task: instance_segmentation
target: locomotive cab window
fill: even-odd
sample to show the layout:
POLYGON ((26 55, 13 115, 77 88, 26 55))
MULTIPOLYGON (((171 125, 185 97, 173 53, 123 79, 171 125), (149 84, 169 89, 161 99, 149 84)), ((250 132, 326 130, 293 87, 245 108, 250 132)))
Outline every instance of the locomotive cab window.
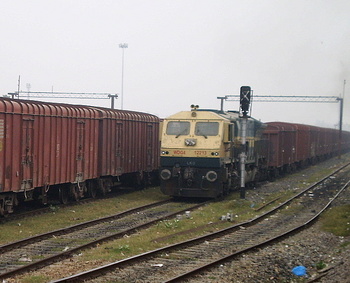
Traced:
POLYGON ((219 123, 217 122, 197 122, 196 124, 195 131, 195 135, 199 136, 203 136, 205 137, 210 136, 214 136, 218 135, 219 123))
POLYGON ((190 122, 171 121, 169 123, 168 121, 166 132, 167 135, 174 135, 178 136, 183 135, 188 135, 190 131, 190 122))

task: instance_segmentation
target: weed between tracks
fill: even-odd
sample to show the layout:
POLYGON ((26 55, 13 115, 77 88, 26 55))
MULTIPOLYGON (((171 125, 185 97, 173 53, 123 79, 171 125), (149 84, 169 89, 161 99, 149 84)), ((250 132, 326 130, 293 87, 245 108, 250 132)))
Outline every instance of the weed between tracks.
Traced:
POLYGON ((254 216, 255 212, 250 206, 250 202, 246 200, 239 200, 239 193, 234 193, 223 201, 215 202, 190 212, 189 217, 184 214, 175 218, 158 222, 157 224, 147 229, 131 235, 126 235, 122 238, 109 243, 101 244, 98 248, 84 251, 80 260, 87 261, 97 260, 116 261, 137 254, 162 247, 167 245, 211 232, 222 229, 231 225, 245 220, 254 216), (221 215, 227 215, 227 213, 234 216, 232 221, 220 221, 221 215))
POLYGON ((25 283, 32 283, 49 282, 50 280, 51 279, 47 276, 43 275, 35 275, 37 276, 32 276, 24 279, 22 282, 25 283))
POLYGON ((344 206, 332 207, 322 215, 321 216, 322 229, 323 229, 336 235, 337 236, 341 236, 345 237, 350 236, 350 205, 342 205, 344 206))
POLYGON ((52 212, 22 219, 1 224, 0 239, 0 245, 36 235, 61 228, 73 225, 97 218, 114 214, 130 209, 130 208, 166 199, 167 197, 161 194, 158 187, 134 192, 129 194, 121 195, 116 198, 104 199, 100 199, 93 202, 68 207, 60 208, 60 206, 54 206, 52 212))

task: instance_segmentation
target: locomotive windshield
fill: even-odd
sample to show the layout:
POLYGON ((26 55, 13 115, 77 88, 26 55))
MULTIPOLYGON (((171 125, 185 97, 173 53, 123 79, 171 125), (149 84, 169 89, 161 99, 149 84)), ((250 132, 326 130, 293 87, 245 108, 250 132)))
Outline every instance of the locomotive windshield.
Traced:
POLYGON ((166 131, 167 135, 176 135, 176 137, 180 136, 181 135, 188 135, 190 131, 190 122, 171 121, 167 123, 167 129, 166 131))
POLYGON ((195 135, 199 136, 203 136, 205 137, 210 136, 214 136, 218 135, 219 123, 217 122, 197 122, 196 124, 195 131, 195 135))

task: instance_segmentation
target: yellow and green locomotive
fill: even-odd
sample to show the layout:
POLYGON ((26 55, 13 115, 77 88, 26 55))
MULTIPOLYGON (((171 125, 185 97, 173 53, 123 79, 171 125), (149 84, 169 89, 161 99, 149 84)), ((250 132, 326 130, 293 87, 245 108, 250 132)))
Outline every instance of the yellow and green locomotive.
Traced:
POLYGON ((261 153, 261 132, 265 124, 248 116, 246 120, 245 144, 242 146, 242 118, 238 111, 224 111, 205 109, 200 109, 192 104, 191 111, 183 111, 164 119, 161 137, 160 177, 161 181, 161 190, 164 194, 172 196, 195 197, 205 197, 214 198, 227 193, 230 188, 239 186, 241 172, 239 154, 244 150, 246 154, 244 175, 246 183, 254 181, 258 176, 258 167, 263 168, 265 160, 261 153))

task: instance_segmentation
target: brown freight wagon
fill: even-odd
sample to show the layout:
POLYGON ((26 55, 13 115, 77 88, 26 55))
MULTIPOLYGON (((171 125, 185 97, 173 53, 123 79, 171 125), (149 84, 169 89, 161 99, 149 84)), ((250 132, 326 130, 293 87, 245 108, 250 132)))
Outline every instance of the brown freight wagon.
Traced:
POLYGON ((292 124, 280 122, 269 122, 263 132, 262 138, 268 141, 267 162, 268 168, 270 168, 272 175, 277 176, 281 170, 288 170, 292 169, 290 166, 296 162, 296 152, 297 132, 295 128, 292 124))
POLYGON ((339 130, 327 128, 319 128, 318 147, 316 151, 316 156, 319 158, 326 158, 331 156, 335 154, 338 150, 339 130))
POLYGON ((95 109, 78 106, 72 106, 31 101, 5 99, 1 97, 0 102, 0 214, 12 211, 13 206, 22 200, 40 197, 46 202, 48 193, 56 189, 62 200, 65 201, 70 190, 77 198, 81 190, 85 180, 99 177, 97 169, 99 112, 95 109), (57 188, 57 184, 64 184, 57 188))
POLYGON ((159 162, 159 148, 158 133, 159 121, 157 117, 149 114, 134 112, 64 104, 19 100, 0 98, 0 215, 12 212, 14 206, 25 199, 40 198, 45 204, 48 197, 59 198, 62 203, 67 202, 69 198, 78 199, 85 194, 95 195, 98 190, 104 192, 117 182, 135 180, 139 183, 149 179, 151 175, 155 177, 159 162))
POLYGON ((306 125, 297 124, 293 124, 298 130, 298 134, 301 138, 298 140, 297 147, 298 150, 306 153, 299 157, 299 162, 314 164, 316 161, 331 157, 333 155, 337 152, 338 139, 339 131, 335 129, 326 128, 306 125))
MULTIPOLYGON (((338 153, 338 141, 339 131, 334 129, 325 128, 307 125, 281 122, 269 122, 263 133, 263 139, 268 140, 268 146, 267 161, 268 167, 273 176, 277 175, 282 171, 288 171, 293 170, 297 167, 302 167, 308 164, 312 164, 319 160, 330 157, 338 153)), ((346 141, 348 137, 348 133, 344 132, 344 140, 346 141)), ((348 148, 344 143, 344 150, 348 148)))
POLYGON ((130 111, 103 109, 99 107, 100 117, 101 119, 99 133, 100 144, 98 160, 99 167, 98 174, 102 177, 100 180, 100 187, 103 192, 107 191, 111 186, 120 183, 138 186, 151 183, 156 178, 158 178, 159 156, 159 118, 153 115, 145 113, 130 111))

